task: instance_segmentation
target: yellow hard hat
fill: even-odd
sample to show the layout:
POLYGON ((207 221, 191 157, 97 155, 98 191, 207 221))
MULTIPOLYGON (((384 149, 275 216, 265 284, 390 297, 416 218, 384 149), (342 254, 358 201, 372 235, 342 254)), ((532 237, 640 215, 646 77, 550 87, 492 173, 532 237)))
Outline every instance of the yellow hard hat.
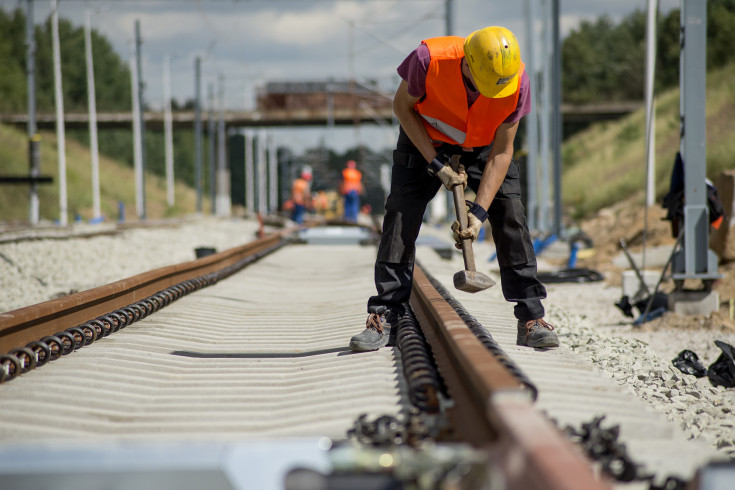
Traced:
POLYGON ((512 32, 505 27, 491 26, 473 32, 464 41, 464 52, 470 71, 481 94, 487 97, 498 98, 510 96, 517 90, 519 79, 518 74, 521 63, 520 49, 516 38, 512 32))

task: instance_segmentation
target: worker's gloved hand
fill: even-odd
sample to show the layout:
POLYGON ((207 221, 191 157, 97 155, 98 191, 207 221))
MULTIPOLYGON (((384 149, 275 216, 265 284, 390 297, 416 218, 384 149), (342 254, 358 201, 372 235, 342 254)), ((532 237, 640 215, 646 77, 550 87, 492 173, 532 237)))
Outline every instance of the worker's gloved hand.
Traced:
POLYGON ((437 176, 442 182, 445 187, 450 190, 457 185, 462 185, 464 189, 467 185, 467 177, 464 171, 464 167, 460 165, 458 172, 453 171, 449 163, 449 157, 439 152, 432 162, 430 162, 427 168, 430 174, 437 176))
POLYGON ((436 174, 446 188, 450 190, 457 185, 461 185, 463 189, 467 187, 467 176, 463 169, 458 172, 454 172, 449 166, 445 166, 436 174))
POLYGON ((488 217, 487 211, 475 202, 465 201, 469 207, 468 218, 468 227, 464 230, 460 230, 460 226, 459 221, 455 221, 450 229, 452 229, 455 241, 455 247, 461 250, 461 244, 463 239, 468 239, 475 241, 478 237, 484 222, 488 217))

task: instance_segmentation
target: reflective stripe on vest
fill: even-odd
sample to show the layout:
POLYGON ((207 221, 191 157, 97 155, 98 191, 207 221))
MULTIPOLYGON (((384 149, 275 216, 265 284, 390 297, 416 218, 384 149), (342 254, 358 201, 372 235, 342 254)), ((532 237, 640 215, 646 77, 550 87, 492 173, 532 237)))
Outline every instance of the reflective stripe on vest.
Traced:
MULTIPOLYGON (((490 98, 480 95, 471 107, 467 108, 467 95, 461 70, 461 63, 464 56, 463 46, 464 38, 452 36, 437 37, 422 41, 429 49, 431 59, 428 67, 426 81, 426 94, 423 100, 414 105, 415 110, 420 114, 427 132, 432 140, 470 147, 486 146, 492 143, 497 129, 516 109, 520 88, 511 96, 502 98, 490 98)), ((525 66, 521 62, 521 68, 517 76, 521 77, 525 66)))

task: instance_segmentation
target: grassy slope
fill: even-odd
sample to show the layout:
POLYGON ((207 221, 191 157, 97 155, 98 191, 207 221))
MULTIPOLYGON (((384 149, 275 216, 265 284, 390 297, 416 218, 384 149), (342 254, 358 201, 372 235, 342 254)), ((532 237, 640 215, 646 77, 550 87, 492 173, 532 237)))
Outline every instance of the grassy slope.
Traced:
MULTIPOLYGON (((118 201, 125 203, 127 221, 136 220, 134 172, 132 168, 104 156, 100 155, 100 178, 101 210, 106 220, 118 220, 118 201)), ((72 220, 79 214, 85 221, 93 217, 90 155, 87 147, 67 138, 66 147, 68 219, 72 220)), ((165 179, 148 174, 146 180, 146 210, 149 220, 194 213, 196 196, 194 190, 180 182, 175 185, 175 207, 167 206, 165 179)), ((55 183, 39 185, 40 220, 59 220, 58 162, 56 137, 54 132, 46 132, 41 134, 41 174, 53 176, 55 183)), ((0 175, 22 176, 28 174, 27 137, 25 132, 11 127, 0 125, 0 175)), ((0 221, 6 222, 27 220, 29 215, 29 191, 26 185, 1 185, 0 190, 0 221)))
MULTIPOLYGON (((587 216, 595 211, 628 197, 634 196, 640 204, 644 202, 646 185, 645 154, 645 111, 642 109, 618 121, 597 124, 571 138, 563 145, 563 200, 569 214, 576 218, 587 216)), ((721 171, 735 167, 735 137, 732 130, 735 119, 735 86, 731 83, 735 75, 735 64, 707 74, 707 176, 715 182, 721 171)), ((679 149, 679 90, 675 89, 659 95, 656 99, 656 140, 655 183, 657 203, 668 190, 671 173, 676 153, 679 149)))

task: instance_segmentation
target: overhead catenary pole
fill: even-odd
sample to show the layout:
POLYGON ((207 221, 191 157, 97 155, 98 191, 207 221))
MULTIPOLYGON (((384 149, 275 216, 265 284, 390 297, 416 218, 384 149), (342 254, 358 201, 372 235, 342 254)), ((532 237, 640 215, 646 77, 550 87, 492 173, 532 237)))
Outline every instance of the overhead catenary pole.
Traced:
POLYGON ((278 207, 277 196, 278 168, 278 163, 276 142, 275 135, 269 132, 267 139, 268 145, 268 158, 269 180, 269 200, 268 213, 275 213, 278 207))
POLYGON ((641 269, 645 270, 647 256, 646 252, 648 223, 648 208, 654 205, 655 197, 655 106, 654 93, 656 46, 657 0, 648 0, 646 39, 645 97, 646 115, 646 200, 644 209, 643 248, 641 269))
MULTIPOLYGON (((431 206, 427 206, 427 210, 424 215, 430 219, 432 215, 436 216, 437 220, 443 219, 449 221, 455 216, 454 203, 451 191, 445 189, 437 193, 431 206)), ((445 36, 454 36, 453 21, 453 0, 445 0, 445 36)))
POLYGON ((261 216, 265 216, 267 213, 267 189, 266 152, 266 129, 262 129, 258 132, 257 139, 257 167, 258 199, 258 212, 261 216))
POLYGON ((52 35, 55 90, 56 122, 56 126, 58 153, 59 195, 59 205, 60 209, 59 224, 65 227, 68 223, 67 196, 66 167, 63 95, 61 73, 60 47, 58 21, 58 11, 57 0, 51 0, 52 18, 52 35))
POLYGON ((445 0, 445 31, 447 36, 451 36, 453 32, 453 6, 454 0, 445 0))
POLYGON ((91 165, 93 208, 93 222, 98 222, 102 219, 100 199, 99 158, 97 126, 96 109, 95 84, 93 62, 91 36, 91 12, 87 10, 85 20, 85 47, 87 74, 88 107, 89 117, 90 147, 91 165))
POLYGON ((539 201, 538 226, 541 231, 547 234, 550 230, 550 218, 549 211, 550 197, 549 193, 550 179, 549 175, 550 161, 550 137, 551 115, 550 107, 551 91, 551 70, 552 54, 551 31, 549 27, 551 15, 551 0, 543 0, 542 24, 542 54, 541 58, 542 66, 542 76, 540 98, 540 164, 541 168, 539 201))
POLYGON ((144 112, 145 108, 144 101, 144 90, 142 66, 142 41, 140 31, 140 21, 136 19, 135 24, 136 52, 137 75, 139 106, 139 113, 140 123, 139 128, 140 132, 141 152, 141 198, 140 219, 146 219, 146 203, 145 180, 146 165, 145 128, 145 123, 144 112))
MULTIPOLYGON (((36 118, 35 58, 36 47, 35 36, 35 28, 33 10, 33 0, 26 0, 26 58, 28 117, 27 127, 30 177, 36 177, 40 176, 40 161, 39 144, 40 138, 37 133, 36 118)), ((30 182, 29 221, 33 226, 39 223, 39 209, 38 186, 36 182, 30 182)))
POLYGON ((140 124, 140 99, 138 96, 138 80, 137 65, 133 56, 131 56, 130 61, 133 115, 132 119, 134 170, 136 197, 136 216, 142 218, 143 202, 143 182, 142 175, 143 171, 142 162, 142 146, 140 124))
POLYGON ((208 106, 207 123, 208 145, 208 167, 211 213, 216 214, 216 193, 217 189, 216 170, 216 131, 215 108, 215 90, 214 83, 208 83, 208 106))
POLYGON ((253 156, 253 150, 254 136, 252 130, 246 130, 244 134, 245 154, 245 182, 246 198, 245 200, 247 213, 252 216, 255 214, 255 200, 254 196, 255 192, 253 156))
POLYGON ((196 213, 202 213, 202 153, 201 144, 202 134, 201 111, 201 57, 197 56, 195 59, 195 94, 194 107, 195 111, 194 128, 195 165, 196 213))
POLYGON ((646 206, 653 206, 655 199, 655 101, 653 97, 654 89, 656 52, 656 38, 657 6, 658 0, 648 0, 647 24, 646 37, 646 71, 645 90, 646 106, 647 110, 646 115, 646 154, 647 174, 646 197, 646 206))
POLYGON ((165 150, 165 167, 166 177, 167 203, 169 207, 173 207, 175 203, 174 158, 173 151, 173 138, 172 119, 171 96, 170 65, 170 56, 164 57, 163 78, 164 114, 165 150))
POLYGON ((537 166, 538 144, 538 113, 536 104, 538 99, 536 91, 536 72, 534 47, 538 44, 535 27, 536 21, 536 0, 525 0, 524 5, 526 24, 526 49, 525 55, 526 71, 531 80, 530 86, 531 92, 531 109, 526 119, 527 162, 526 169, 526 186, 528 227, 531 231, 537 229, 537 166))
POLYGON ((218 118, 218 130, 217 128, 218 139, 217 180, 217 190, 216 197, 217 203, 216 208, 218 216, 229 216, 231 213, 231 204, 229 188, 229 173, 227 169, 226 156, 226 128, 224 118, 224 102, 225 98, 224 79, 224 75, 219 75, 218 106, 219 111, 218 118))
POLYGON ((563 237, 562 218, 562 191, 561 178, 562 162, 561 153, 562 131, 562 119, 560 107, 561 103, 561 43, 559 27, 560 18, 559 11, 559 0, 552 0, 552 32, 553 54, 551 85, 551 100, 552 116, 551 121, 554 174, 553 182, 554 188, 554 209, 553 232, 559 237, 563 237))
POLYGON ((706 2, 699 0, 681 0, 680 21, 681 48, 680 65, 681 153, 684 164, 685 190, 683 259, 678 258, 673 261, 672 277, 675 281, 687 279, 700 279, 709 283, 721 276, 717 271, 717 257, 709 248, 709 221, 707 201, 706 170, 706 83, 707 8, 706 2))

